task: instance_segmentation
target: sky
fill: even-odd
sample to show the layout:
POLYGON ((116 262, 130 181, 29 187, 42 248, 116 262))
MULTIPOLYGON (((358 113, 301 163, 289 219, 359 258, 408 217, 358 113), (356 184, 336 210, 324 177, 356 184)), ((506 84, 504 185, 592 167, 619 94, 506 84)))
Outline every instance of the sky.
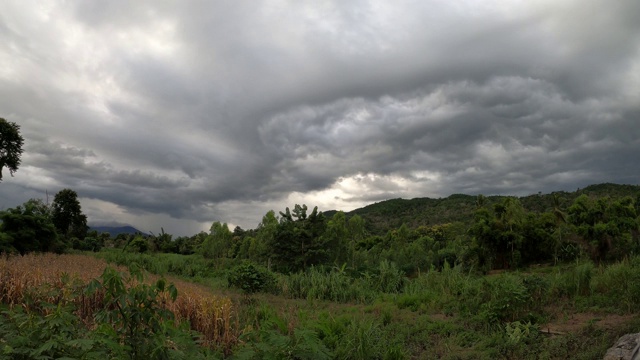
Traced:
POLYGON ((140 230, 189 236, 208 229, 215 220, 248 229, 257 227, 266 212, 304 204, 324 210, 350 210, 391 198, 446 197, 454 193, 521 196, 562 190, 569 191, 600 182, 639 184, 640 167, 640 0, 573 0, 311 1, 274 0, 164 1, 3 0, 0 6, 0 117, 18 124, 25 141, 22 163, 12 178, 5 168, 0 186, 0 210, 16 206, 32 198, 47 199, 66 187, 76 191, 90 225, 130 224, 140 230))

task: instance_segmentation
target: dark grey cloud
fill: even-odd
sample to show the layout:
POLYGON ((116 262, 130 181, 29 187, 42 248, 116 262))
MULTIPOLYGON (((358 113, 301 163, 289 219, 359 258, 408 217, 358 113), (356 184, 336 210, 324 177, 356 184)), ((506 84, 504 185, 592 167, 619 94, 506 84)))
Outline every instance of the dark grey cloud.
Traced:
POLYGON ((573 188, 603 181, 638 183, 635 156, 640 148, 637 120, 640 113, 640 3, 630 0, 609 3, 600 1, 487 2, 407 2, 333 1, 310 4, 295 2, 114 1, 108 2, 7 2, 0 14, 0 116, 21 124, 26 143, 23 165, 14 177, 0 183, 0 206, 14 206, 40 194, 70 187, 79 193, 92 221, 126 223, 187 234, 206 229, 214 219, 254 228, 266 211, 304 202, 326 209, 348 209, 388 198, 447 195, 454 193, 523 194, 573 188))

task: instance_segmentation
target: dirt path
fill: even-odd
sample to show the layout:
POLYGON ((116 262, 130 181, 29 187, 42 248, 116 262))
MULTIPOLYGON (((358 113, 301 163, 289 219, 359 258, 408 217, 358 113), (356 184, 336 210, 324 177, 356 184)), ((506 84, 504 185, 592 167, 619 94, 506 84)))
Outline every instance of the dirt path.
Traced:
POLYGON ((622 328, 638 317, 632 314, 628 315, 608 314, 589 312, 584 313, 576 313, 565 316, 558 316, 553 320, 546 324, 540 326, 540 330, 552 334, 576 334, 590 326, 597 328, 608 330, 622 328))

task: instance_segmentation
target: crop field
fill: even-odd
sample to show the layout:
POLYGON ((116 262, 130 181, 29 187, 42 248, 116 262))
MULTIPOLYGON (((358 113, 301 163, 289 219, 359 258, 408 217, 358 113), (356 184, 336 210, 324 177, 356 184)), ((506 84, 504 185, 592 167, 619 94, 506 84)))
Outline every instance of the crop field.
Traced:
MULTIPOLYGON (((55 309, 42 305, 49 304, 60 306, 70 305, 76 315, 90 328, 94 326, 92 320, 96 313, 105 307, 105 290, 88 294, 85 288, 93 279, 100 278, 105 270, 109 266, 105 260, 86 255, 72 255, 40 254, 32 255, 4 257, 0 258, 0 303, 11 309, 18 307, 27 312, 39 311, 49 316, 55 309)), ((233 303, 229 297, 216 295, 203 286, 172 278, 172 282, 180 295, 173 301, 162 293, 160 304, 175 315, 176 323, 188 323, 192 329, 203 335, 200 344, 206 347, 221 349, 230 349, 238 340, 238 322, 233 303)), ((147 275, 144 280, 151 285, 162 277, 155 275, 147 275)), ((123 273, 128 272, 124 266, 118 266, 117 270, 123 273)), ((130 285, 135 285, 138 279, 131 279, 130 285)))

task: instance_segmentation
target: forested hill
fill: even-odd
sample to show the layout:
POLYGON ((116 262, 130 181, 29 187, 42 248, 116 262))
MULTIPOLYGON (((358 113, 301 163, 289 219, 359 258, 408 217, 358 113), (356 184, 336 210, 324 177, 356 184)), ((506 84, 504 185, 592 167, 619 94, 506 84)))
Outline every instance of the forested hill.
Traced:
MULTIPOLYGON (((383 235, 389 230, 399 228, 403 223, 413 228, 424 225, 431 225, 455 222, 470 223, 473 218, 473 213, 477 206, 478 196, 474 195, 454 194, 448 197, 435 199, 431 198, 395 199, 388 200, 369 205, 346 213, 348 217, 357 214, 365 220, 366 228, 370 234, 383 235)), ((640 195, 640 185, 624 185, 605 183, 590 186, 571 192, 560 191, 547 194, 535 194, 518 198, 526 210, 537 212, 544 212, 553 208, 553 197, 556 193, 560 199, 560 206, 567 209, 578 196, 585 194, 592 197, 608 197, 617 198, 629 196, 636 200, 640 195)), ((486 205, 491 205, 502 201, 506 196, 486 196, 484 200, 486 205)), ((324 216, 331 217, 336 211, 326 211, 324 216)))
POLYGON ((147 234, 131 226, 127 225, 128 226, 90 226, 90 230, 94 230, 100 233, 109 233, 112 238, 120 234, 140 234, 147 235, 147 234))

